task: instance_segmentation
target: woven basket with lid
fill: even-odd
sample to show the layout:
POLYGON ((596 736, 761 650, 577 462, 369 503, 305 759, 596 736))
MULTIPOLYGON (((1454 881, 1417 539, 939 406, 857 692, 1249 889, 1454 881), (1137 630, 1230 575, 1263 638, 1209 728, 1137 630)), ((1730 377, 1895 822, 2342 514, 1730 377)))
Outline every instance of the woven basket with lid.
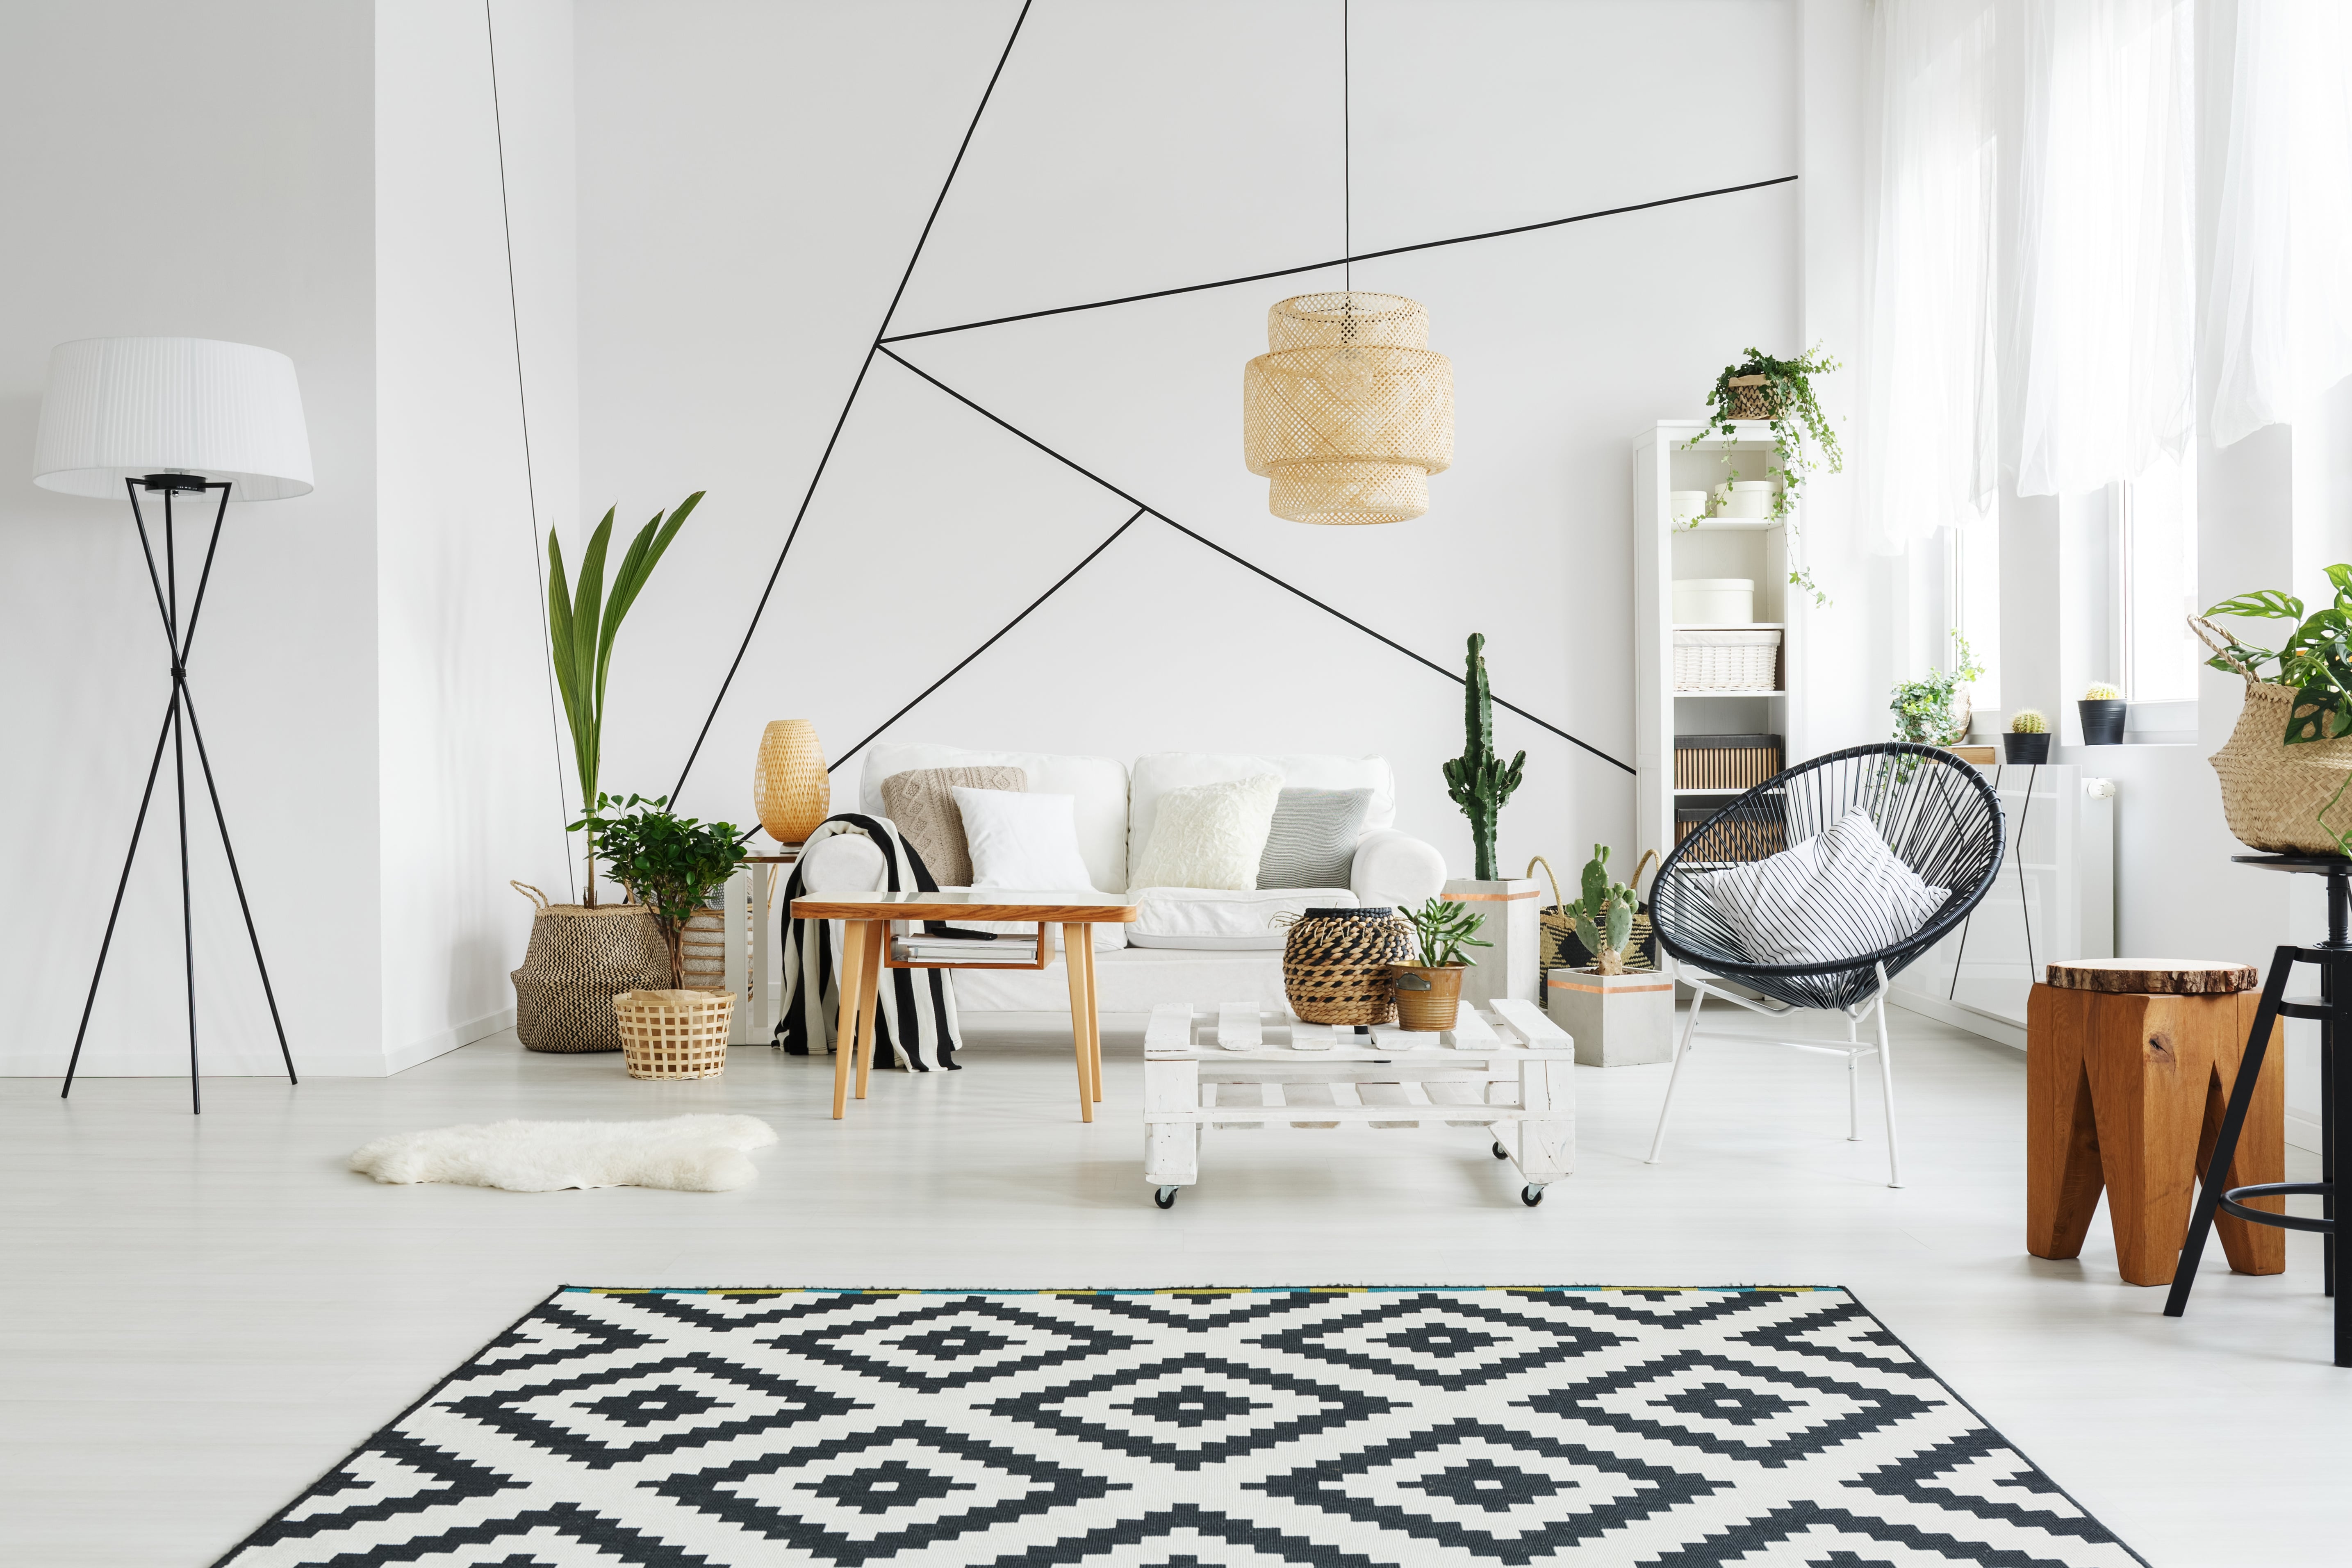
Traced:
POLYGON ((1344 1026, 1370 1026, 1392 1023, 1397 1018, 1391 964, 1412 957, 1411 928, 1389 907, 1310 909, 1289 926, 1284 950, 1283 970, 1286 997, 1295 1015, 1304 1022, 1344 1026))

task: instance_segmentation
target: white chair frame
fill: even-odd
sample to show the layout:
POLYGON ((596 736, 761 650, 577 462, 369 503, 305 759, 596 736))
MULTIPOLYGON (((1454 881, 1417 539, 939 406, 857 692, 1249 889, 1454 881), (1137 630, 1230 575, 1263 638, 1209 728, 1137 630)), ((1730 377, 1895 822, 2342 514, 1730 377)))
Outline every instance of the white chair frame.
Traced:
MULTIPOLYGON (((1877 991, 1865 1001, 1844 1009, 1847 1043, 1790 1040, 1750 1041, 1845 1058, 1849 1100, 1849 1141, 1859 1142, 1858 1066, 1863 1058, 1876 1056, 1879 1064, 1887 1145, 1889 1188, 1901 1188, 1895 1090, 1890 1042, 1885 1009, 1889 981, 1883 963, 1877 965, 1877 991), (1864 1043, 1858 1036, 1859 1026, 1865 1016, 1874 1017, 1876 1044, 1864 1043)), ((1701 1011, 1709 995, 1768 1016, 1778 1017, 1795 1013, 1822 1011, 1787 1005, 1770 1005, 1722 988, 1727 983, 1719 977, 1678 964, 1675 977, 1696 992, 1676 1045, 1668 1087, 1646 1163, 1660 1164, 1669 1119, 1680 1077, 1695 1047, 1701 1011)))

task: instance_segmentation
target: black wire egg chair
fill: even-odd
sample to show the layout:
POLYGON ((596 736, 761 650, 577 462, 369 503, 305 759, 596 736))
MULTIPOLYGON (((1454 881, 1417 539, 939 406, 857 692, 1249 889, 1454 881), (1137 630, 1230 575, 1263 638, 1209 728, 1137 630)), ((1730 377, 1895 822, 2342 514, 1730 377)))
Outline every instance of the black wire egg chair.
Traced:
POLYGON ((1675 1091, 1694 1047, 1702 1007, 1710 997, 1776 1017, 1804 1009, 1840 1013, 1845 1017, 1846 1040, 1773 1042, 1845 1057, 1849 1096, 1849 1140, 1859 1140, 1858 1064, 1865 1056, 1878 1058, 1886 1128, 1890 1186, 1901 1186, 1885 996, 1890 981, 1959 924, 1989 892, 2004 857, 2004 815, 1993 791, 1970 765, 1947 750, 1891 742, 1847 749, 1809 760, 1750 789, 1682 840, 1660 867, 1649 898, 1654 930, 1695 994, 1674 1055, 1674 1065, 1648 1163, 1659 1163, 1675 1091), (1779 964, 1758 962, 1746 949, 1715 889, 1723 873, 1803 843, 1858 809, 1864 813, 1895 856, 1929 885, 1950 892, 1923 927, 1891 945, 1874 946, 1850 905, 1830 904, 1806 911, 1812 935, 1843 940, 1851 953, 1824 963, 1779 964), (1859 1038, 1860 1022, 1875 1016, 1875 1044, 1859 1038), (1726 981, 1757 994, 1752 997, 1725 987, 1726 981))

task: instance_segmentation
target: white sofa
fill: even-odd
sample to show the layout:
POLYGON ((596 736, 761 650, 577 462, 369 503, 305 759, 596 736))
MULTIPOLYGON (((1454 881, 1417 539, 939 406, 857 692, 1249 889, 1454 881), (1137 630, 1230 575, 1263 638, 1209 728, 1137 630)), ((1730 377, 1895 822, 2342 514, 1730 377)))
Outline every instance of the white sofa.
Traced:
MULTIPOLYGON (((1284 999, 1279 960, 1285 934, 1275 917, 1313 907, 1418 904, 1440 892, 1447 876, 1443 858, 1433 847, 1395 830, 1394 772, 1383 758, 1167 752, 1142 756, 1129 768, 1115 759, 973 750, 934 744, 883 742, 867 750, 856 809, 883 817, 881 783, 899 772, 939 767, 1010 764, 1024 769, 1030 792, 1073 795, 1080 853, 1098 891, 1135 893, 1141 916, 1132 926, 1097 928, 1098 1005, 1103 1013, 1144 1013, 1161 1002, 1251 1002, 1278 1007, 1284 999), (1176 787, 1258 776, 1272 773, 1294 788, 1373 790, 1346 888, 1249 890, 1129 889, 1128 866, 1148 841, 1160 797, 1176 787)), ((1058 959, 1045 970, 961 970, 954 975, 960 1008, 979 1011, 1065 1011, 1067 982, 1058 959)), ((885 880, 883 857, 869 840, 845 834, 820 842, 801 864, 804 886, 811 894, 878 889, 885 880)))

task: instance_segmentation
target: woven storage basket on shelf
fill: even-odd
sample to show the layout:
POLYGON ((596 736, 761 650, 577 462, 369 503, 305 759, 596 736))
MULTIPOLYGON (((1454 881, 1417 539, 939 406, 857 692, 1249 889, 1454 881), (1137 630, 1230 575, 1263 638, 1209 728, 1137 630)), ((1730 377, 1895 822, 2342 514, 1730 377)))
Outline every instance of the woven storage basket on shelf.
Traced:
POLYGON ((1708 690, 1769 690, 1777 689, 1780 631, 1769 629, 1754 631, 1677 631, 1673 634, 1674 689, 1678 691, 1708 690))
POLYGON ((613 997, 612 1003, 628 1075, 635 1079, 688 1079, 719 1076, 724 1072, 734 998, 728 991, 655 989, 631 991, 613 997))
POLYGON ((1344 1026, 1375 1026, 1395 1022, 1396 1011, 1391 964, 1412 957, 1411 928, 1388 907, 1343 909, 1310 909, 1289 926, 1284 948, 1283 971, 1286 998, 1295 1015, 1304 1022, 1344 1026))
POLYGON ((1727 383, 1731 392, 1729 416, 1735 420, 1767 420, 1774 417, 1780 410, 1780 399, 1769 385, 1767 377, 1757 374, 1733 377, 1727 383))
POLYGON ((596 906, 551 903, 538 889, 516 881, 513 885, 534 901, 536 912, 523 965, 509 974, 515 988, 518 1037, 528 1050, 549 1053, 611 1052, 622 1049, 611 1000, 623 992, 667 984, 671 977, 667 948, 649 910, 642 904, 596 906))
POLYGON ((1737 735, 1676 735, 1674 739, 1674 777, 1676 789, 1742 792, 1769 781, 1781 771, 1782 737, 1771 734, 1740 734, 1737 735))
MULTIPOLYGON (((1719 836, 1715 847, 1715 859, 1708 863, 1761 859, 1788 848, 1785 824, 1777 820, 1731 822, 1716 830, 1719 836)), ((1676 811, 1676 838, 1678 845, 1717 816, 1719 805, 1677 806, 1676 811)))

